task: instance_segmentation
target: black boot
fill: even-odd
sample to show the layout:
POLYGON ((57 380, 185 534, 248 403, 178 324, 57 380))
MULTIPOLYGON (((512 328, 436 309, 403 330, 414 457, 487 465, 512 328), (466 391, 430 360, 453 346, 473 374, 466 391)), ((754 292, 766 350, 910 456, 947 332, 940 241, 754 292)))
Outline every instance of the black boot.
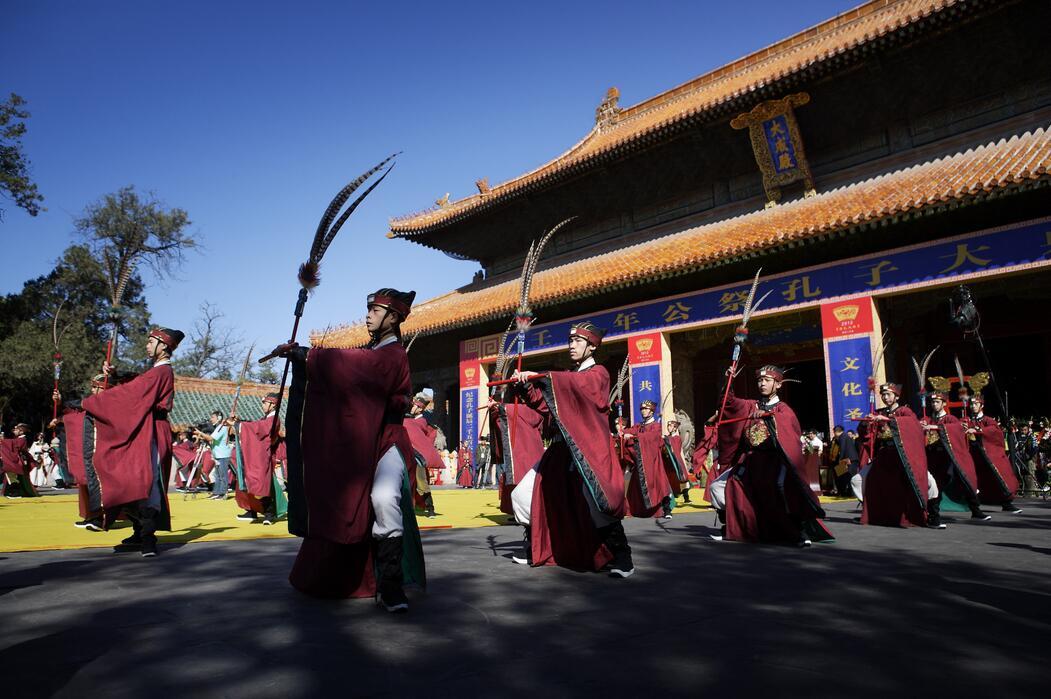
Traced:
POLYGON ((941 522, 940 513, 940 502, 941 496, 939 495, 938 497, 928 500, 927 507, 928 520, 927 525, 929 528, 940 529, 946 529, 946 525, 941 522))
POLYGON ((613 555, 610 565, 610 572, 612 576, 623 578, 630 577, 635 572, 630 548, 621 521, 613 524, 601 529, 599 533, 604 534, 603 542, 613 555))
POLYGON ((720 523, 720 533, 717 535, 710 535, 710 538, 715 541, 723 541, 726 536, 725 511, 721 510, 717 511, 718 520, 720 523))
POLYGON ((133 516, 129 514, 128 517, 132 524, 133 530, 133 534, 123 539, 117 549, 139 548, 142 544, 142 529, 141 522, 137 516, 133 516))
POLYGON ((403 581, 402 565, 403 537, 399 536, 376 540, 376 549, 378 578, 377 602, 389 612, 406 612, 409 607, 407 598, 404 593, 402 585, 403 581))
POLYGON ((689 494, 689 488, 687 488, 682 492, 684 504, 689 503, 691 502, 689 494))
POLYGON ((988 521, 992 519, 991 516, 982 511, 976 498, 972 498, 968 500, 968 504, 971 514, 972 521, 988 521))
POLYGON ((1002 511, 1006 513, 1016 514, 1021 512, 1023 510, 1012 503, 1014 502, 1007 502, 1002 505, 1002 511))
POLYGON ((666 495, 662 500, 662 519, 667 520, 673 518, 672 511, 672 496, 666 495))
POLYGON ((153 557, 157 555, 157 539, 155 534, 156 530, 158 511, 152 508, 145 507, 140 510, 141 523, 142 557, 153 557))
POLYGON ((277 520, 276 499, 272 496, 261 499, 262 504, 264 508, 262 524, 265 526, 273 525, 277 520))
POLYGON ((432 518, 436 516, 432 495, 430 492, 424 494, 425 516, 429 518, 432 518))
POLYGON ((520 553, 512 554, 512 561, 521 565, 527 565, 532 566, 533 562, 531 548, 531 530, 529 526, 525 526, 524 531, 522 549, 520 553))

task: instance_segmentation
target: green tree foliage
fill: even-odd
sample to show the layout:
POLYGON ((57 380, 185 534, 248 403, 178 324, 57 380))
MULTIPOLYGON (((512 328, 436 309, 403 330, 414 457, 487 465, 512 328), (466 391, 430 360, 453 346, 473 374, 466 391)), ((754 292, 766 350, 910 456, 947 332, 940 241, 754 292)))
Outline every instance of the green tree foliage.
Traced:
POLYGON ((64 397, 82 395, 90 378, 100 370, 115 321, 118 343, 113 362, 122 369, 142 370, 145 366, 145 341, 150 321, 141 277, 133 271, 129 273, 119 308, 113 308, 113 292, 123 269, 150 268, 161 278, 176 272, 186 250, 198 246, 194 239, 182 231, 189 225, 188 215, 180 209, 166 210, 151 197, 143 201, 130 186, 89 206, 75 225, 84 242, 68 247, 49 274, 26 282, 21 292, 0 297, 0 401, 5 402, 4 419, 24 421, 34 425, 50 417, 54 346, 54 314, 62 302, 58 328, 67 327, 58 344, 62 359, 60 386, 64 397))
MULTIPOLYGON (((7 414, 37 425, 38 417, 50 412, 50 392, 53 384, 54 338, 59 335, 58 351, 62 358, 60 388, 64 396, 76 397, 82 394, 90 378, 100 371, 110 330, 110 319, 108 286, 102 266, 83 244, 69 247, 49 274, 27 281, 20 293, 0 297, 0 394, 8 399, 7 414)), ((121 334, 136 340, 124 347, 125 368, 134 367, 145 357, 141 339, 147 333, 149 318, 141 279, 135 275, 128 283, 121 319, 121 334)))
POLYGON ((27 103, 19 95, 12 93, 6 101, 0 103, 0 195, 26 211, 33 217, 42 210, 40 204, 44 199, 29 175, 30 162, 23 153, 22 138, 26 132, 25 120, 31 115, 22 108, 27 103))
POLYGON ((133 186, 127 186, 88 206, 83 216, 74 223, 92 254, 102 265, 111 289, 115 289, 124 270, 146 264, 160 280, 175 273, 185 260, 185 252, 198 246, 197 241, 184 230, 191 224, 187 212, 177 208, 168 210, 150 193, 141 198, 133 186))

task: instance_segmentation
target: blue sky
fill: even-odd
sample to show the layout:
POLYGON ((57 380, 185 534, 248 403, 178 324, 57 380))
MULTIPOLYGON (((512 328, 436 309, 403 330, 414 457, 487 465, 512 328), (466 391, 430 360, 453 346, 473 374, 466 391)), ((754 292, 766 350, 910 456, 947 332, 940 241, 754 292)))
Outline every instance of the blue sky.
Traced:
POLYGON ((342 185, 391 152, 404 151, 392 175, 362 205, 325 256, 322 284, 307 305, 305 329, 361 320, 364 295, 380 286, 417 289, 419 300, 436 296, 469 281, 478 264, 454 260, 420 245, 385 239, 388 218, 424 209, 448 191, 454 199, 470 194, 481 176, 496 184, 542 164, 585 136, 607 87, 617 86, 626 107, 857 5, 851 1, 763 2, 442 3, 274 2, 75 2, 8 0, 0 27, 0 93, 16 92, 28 100, 31 114, 25 146, 48 211, 33 219, 5 201, 6 217, 0 228, 5 250, 17 250, 22 276, 0 277, 0 294, 19 290, 25 280, 47 272, 72 239, 73 221, 88 203, 129 183, 187 211, 205 250, 190 255, 177 280, 157 281, 146 274, 148 302, 155 322, 188 330, 202 301, 216 303, 247 340, 269 348, 288 336, 297 285, 295 277, 324 207, 342 185))

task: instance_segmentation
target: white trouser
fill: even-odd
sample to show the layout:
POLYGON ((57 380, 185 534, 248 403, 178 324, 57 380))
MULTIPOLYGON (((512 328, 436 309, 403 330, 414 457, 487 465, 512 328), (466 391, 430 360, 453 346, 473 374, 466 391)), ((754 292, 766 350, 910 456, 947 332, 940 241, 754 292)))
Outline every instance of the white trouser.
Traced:
POLYGON ((393 446, 386 451, 377 464, 370 496, 375 518, 372 530, 373 537, 379 539, 402 536, 403 532, 403 524, 401 502, 403 475, 406 471, 406 465, 397 447, 393 446))
POLYGON ((850 484, 852 490, 859 502, 863 502, 863 490, 864 482, 862 473, 860 473, 854 475, 851 479, 850 484))
POLYGON ((712 506, 715 510, 720 511, 724 510, 726 503, 725 494, 726 486, 731 474, 732 469, 728 469, 722 473, 713 481, 709 490, 712 506))
MULTIPOLYGON (((539 464, 537 464, 516 484, 511 494, 512 507, 516 521, 525 526, 529 526, 531 522, 531 511, 534 485, 539 464)), ((598 528, 604 527, 616 523, 620 518, 603 513, 598 507, 588 487, 584 484, 582 489, 593 524, 598 528)))
POLYGON ((934 475, 928 472, 928 491, 927 495, 929 501, 938 498, 939 494, 939 490, 934 475))
POLYGON ((531 522, 531 510, 533 489, 537 472, 537 465, 534 468, 527 472, 519 482, 512 490, 511 495, 512 506, 515 518, 519 523, 525 526, 529 526, 531 522))

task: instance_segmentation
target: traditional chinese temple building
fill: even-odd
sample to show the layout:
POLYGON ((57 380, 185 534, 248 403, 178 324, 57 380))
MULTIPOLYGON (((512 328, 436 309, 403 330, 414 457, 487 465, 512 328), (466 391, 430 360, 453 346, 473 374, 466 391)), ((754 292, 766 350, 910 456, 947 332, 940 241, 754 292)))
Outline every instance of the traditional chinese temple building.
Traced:
MULTIPOLYGON (((477 440, 480 412, 501 335, 515 310, 520 268, 529 243, 562 219, 577 216, 545 249, 531 297, 538 319, 525 338, 525 367, 565 367, 567 330, 574 319, 588 318, 609 330, 599 358, 615 375, 626 355, 631 361, 631 412, 646 397, 663 404, 663 414, 683 408, 698 422, 712 414, 751 279, 761 266, 760 295, 770 292, 751 324, 746 364, 783 363, 800 382, 784 389, 805 428, 826 430, 868 410, 867 380, 883 333, 890 344, 874 372, 919 391, 910 360, 940 345, 929 373, 952 376, 955 353, 968 373, 985 369, 975 344, 949 323, 949 291, 968 284, 982 317, 981 332, 1013 414, 1048 412, 1051 294, 1051 52, 1047 50, 1051 4, 1043 0, 874 0, 633 106, 622 106, 615 87, 605 93, 587 135, 555 159, 499 185, 478 179, 476 193, 391 222, 389 236, 479 262, 484 272, 471 283, 417 305, 403 330, 420 334, 410 356, 415 384, 436 391, 436 415, 450 436, 477 440)), ((368 340, 362 325, 352 325, 324 335, 325 346, 359 347, 368 340)), ((755 393, 750 370, 737 381, 739 394, 755 393)))

